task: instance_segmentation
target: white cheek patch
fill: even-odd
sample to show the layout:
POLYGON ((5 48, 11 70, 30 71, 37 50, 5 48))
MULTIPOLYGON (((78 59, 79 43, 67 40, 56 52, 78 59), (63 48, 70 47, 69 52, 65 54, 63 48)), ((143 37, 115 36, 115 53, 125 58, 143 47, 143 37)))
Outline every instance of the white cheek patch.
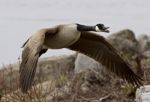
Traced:
POLYGON ((101 31, 98 27, 97 25, 95 28, 95 29, 97 32, 101 32, 101 31))

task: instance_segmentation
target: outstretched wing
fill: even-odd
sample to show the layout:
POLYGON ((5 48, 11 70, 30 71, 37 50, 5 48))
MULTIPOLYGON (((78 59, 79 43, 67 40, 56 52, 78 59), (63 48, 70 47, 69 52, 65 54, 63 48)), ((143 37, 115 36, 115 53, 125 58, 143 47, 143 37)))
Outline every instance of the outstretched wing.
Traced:
POLYGON ((43 47, 44 42, 45 38, 45 36, 49 36, 48 37, 55 33, 57 31, 56 26, 54 29, 54 27, 52 28, 42 29, 37 32, 32 36, 24 43, 23 48, 24 48, 22 52, 22 60, 20 66, 20 85, 22 92, 26 93, 28 89, 32 87, 31 86, 33 79, 34 78, 37 65, 38 60, 40 56, 43 52, 43 51, 46 52, 45 48, 44 50, 42 49, 43 47))
POLYGON ((31 37, 27 44, 24 47, 22 54, 22 59, 20 67, 20 85, 22 92, 27 92, 28 88, 31 88, 31 84, 33 80, 35 73, 38 60, 40 51, 42 50, 42 47, 44 42, 45 34, 38 34, 36 35, 31 37))
POLYGON ((141 81, 143 80, 132 71, 127 63, 121 58, 117 52, 103 37, 96 34, 92 32, 82 32, 81 35, 80 39, 75 43, 73 45, 69 46, 69 49, 73 50, 78 51, 94 59, 99 62, 103 65, 106 66, 107 69, 113 72, 120 77, 127 81, 133 85, 139 86, 142 85, 141 81))

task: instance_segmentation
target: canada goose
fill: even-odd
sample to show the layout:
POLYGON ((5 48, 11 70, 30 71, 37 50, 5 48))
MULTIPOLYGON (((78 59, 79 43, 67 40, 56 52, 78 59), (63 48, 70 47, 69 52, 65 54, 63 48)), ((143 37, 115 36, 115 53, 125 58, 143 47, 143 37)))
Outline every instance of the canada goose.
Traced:
POLYGON ((76 51, 78 51, 94 59, 104 65, 109 70, 113 72, 117 75, 135 86, 139 86, 142 85, 141 81, 143 80, 135 74, 130 68, 128 64, 123 60, 117 52, 105 39, 105 38, 95 33, 96 32, 109 32, 108 27, 106 27, 102 24, 97 24, 94 26, 81 25, 81 24, 74 23, 72 24, 65 24, 54 26, 55 27, 41 29, 36 32, 24 43, 22 47, 24 48, 22 54, 22 59, 20 67, 20 85, 22 92, 26 93, 29 88, 30 90, 35 73, 37 64, 39 57, 49 49, 54 49, 67 48, 76 51), (91 31, 95 31, 95 32, 91 32, 91 31))

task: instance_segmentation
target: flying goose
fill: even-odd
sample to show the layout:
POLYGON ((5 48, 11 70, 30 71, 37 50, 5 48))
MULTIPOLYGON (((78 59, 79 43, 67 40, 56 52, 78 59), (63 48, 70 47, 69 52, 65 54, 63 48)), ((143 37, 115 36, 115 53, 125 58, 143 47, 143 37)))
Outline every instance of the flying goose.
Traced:
POLYGON ((135 86, 139 86, 142 85, 142 79, 138 76, 131 70, 129 65, 123 60, 112 45, 107 42, 104 37, 101 36, 96 34, 95 32, 109 32, 108 27, 106 27, 102 24, 96 24, 95 26, 91 26, 83 25, 77 23, 74 23, 70 24, 63 24, 54 26, 49 28, 45 28, 41 29, 36 32, 23 44, 22 59, 20 66, 20 83, 21 91, 26 94, 27 90, 31 88, 32 83, 35 73, 39 57, 49 49, 56 49, 67 48, 71 50, 78 51, 94 59, 103 65, 109 70, 125 80, 135 86))

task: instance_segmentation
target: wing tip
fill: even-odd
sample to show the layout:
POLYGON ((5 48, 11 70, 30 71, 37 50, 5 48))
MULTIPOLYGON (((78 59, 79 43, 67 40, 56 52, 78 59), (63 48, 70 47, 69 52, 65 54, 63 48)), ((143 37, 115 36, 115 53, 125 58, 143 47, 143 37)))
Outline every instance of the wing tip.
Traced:
POLYGON ((140 87, 145 85, 143 83, 144 79, 139 76, 135 74, 132 74, 131 78, 127 79, 126 79, 128 83, 130 83, 135 87, 139 88, 140 87))
POLYGON ((23 93, 27 94, 28 92, 29 89, 30 91, 32 84, 31 86, 31 82, 30 84, 29 82, 24 80, 20 80, 19 86, 22 93, 23 93))
POLYGON ((29 93, 28 92, 28 90, 23 88, 21 88, 21 92, 25 94, 29 93))

